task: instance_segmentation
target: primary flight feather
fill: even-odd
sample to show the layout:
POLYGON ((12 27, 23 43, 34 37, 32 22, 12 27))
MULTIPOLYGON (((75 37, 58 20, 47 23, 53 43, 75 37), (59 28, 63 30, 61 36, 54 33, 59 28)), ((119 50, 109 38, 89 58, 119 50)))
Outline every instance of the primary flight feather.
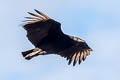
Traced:
POLYGON ((34 49, 23 52, 22 51, 22 55, 23 55, 25 59, 29 60, 34 57, 39 55, 56 54, 57 54, 67 59, 68 60, 68 64, 71 64, 73 60, 73 65, 74 67, 77 62, 79 63, 79 64, 86 59, 86 58, 90 53, 92 50, 87 44, 85 41, 77 37, 71 36, 63 33, 61 29, 61 24, 58 22, 48 17, 48 16, 41 12, 35 9, 35 10, 37 13, 38 14, 34 14, 30 12, 27 12, 31 15, 35 17, 24 17, 28 19, 27 21, 26 19, 26 24, 23 26, 24 28, 27 32, 27 36, 28 40, 36 47, 34 49))

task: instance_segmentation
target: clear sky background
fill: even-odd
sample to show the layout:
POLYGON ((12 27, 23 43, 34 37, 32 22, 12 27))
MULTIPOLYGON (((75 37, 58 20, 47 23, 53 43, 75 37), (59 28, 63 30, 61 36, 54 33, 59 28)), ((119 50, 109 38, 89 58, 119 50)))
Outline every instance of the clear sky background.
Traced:
POLYGON ((0 62, 0 80, 120 80, 120 1, 118 0, 0 0, 0 37, 1 35, 0 42, 0 55, 1 53, 0 62), (90 56, 88 56, 86 60, 79 65, 78 64, 74 67, 71 65, 67 65, 68 62, 63 58, 57 55, 38 56, 29 61, 26 60, 22 57, 21 52, 24 51, 34 48, 34 46, 27 40, 25 31, 22 27, 23 23, 21 22, 23 21, 25 16, 30 16, 26 13, 29 11, 34 13, 33 9, 37 9, 43 12, 55 20, 61 22, 62 26, 62 30, 66 33, 72 35, 77 36, 86 41, 93 50, 93 51, 90 56))

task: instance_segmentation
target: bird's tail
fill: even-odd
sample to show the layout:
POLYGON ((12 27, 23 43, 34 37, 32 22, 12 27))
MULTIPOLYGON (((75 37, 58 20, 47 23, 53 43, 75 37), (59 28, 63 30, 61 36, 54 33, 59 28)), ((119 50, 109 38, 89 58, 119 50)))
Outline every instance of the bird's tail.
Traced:
POLYGON ((23 57, 28 60, 29 60, 35 56, 38 56, 41 51, 41 49, 37 48, 29 50, 28 51, 22 52, 23 57))

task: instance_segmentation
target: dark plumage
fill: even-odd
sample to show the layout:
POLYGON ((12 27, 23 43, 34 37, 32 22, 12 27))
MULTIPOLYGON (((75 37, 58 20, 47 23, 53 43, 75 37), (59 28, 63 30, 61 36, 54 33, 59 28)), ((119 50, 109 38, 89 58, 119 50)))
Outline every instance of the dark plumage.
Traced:
POLYGON ((74 67, 76 63, 78 60, 79 64, 86 59, 86 56, 88 56, 92 50, 86 43, 85 41, 79 38, 65 34, 62 32, 61 28, 61 24, 58 22, 50 18, 41 12, 38 11, 38 10, 34 10, 39 14, 35 14, 28 12, 30 15, 35 16, 34 18, 32 17, 25 17, 29 20, 25 20, 28 22, 23 26, 24 28, 27 32, 27 37, 30 42, 35 46, 35 49, 30 50, 28 51, 22 52, 22 54, 25 58, 25 59, 29 60, 35 56, 42 55, 53 54, 57 54, 65 58, 69 61, 68 64, 72 64, 71 63, 73 60, 73 65, 74 67))

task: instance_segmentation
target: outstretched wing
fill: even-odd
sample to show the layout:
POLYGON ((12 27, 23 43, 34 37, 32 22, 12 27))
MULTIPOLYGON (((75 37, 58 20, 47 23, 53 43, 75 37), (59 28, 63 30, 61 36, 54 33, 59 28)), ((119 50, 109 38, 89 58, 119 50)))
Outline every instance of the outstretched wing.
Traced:
POLYGON ((64 57, 69 61, 68 64, 70 65, 72 62, 73 60, 73 65, 74 67, 78 60, 79 64, 86 59, 86 58, 90 53, 92 50, 86 43, 83 39, 82 41, 81 39, 76 37, 70 36, 72 40, 73 39, 75 42, 76 40, 76 44, 75 44, 71 47, 67 49, 65 49, 65 50, 58 53, 60 55, 63 57, 64 57))
POLYGON ((55 23, 55 27, 56 26, 58 31, 62 31, 58 29, 60 29, 60 23, 55 21, 47 16, 41 12, 39 12, 39 11, 35 9, 35 11, 39 14, 34 14, 30 12, 27 12, 31 15, 35 17, 24 17, 28 19, 27 21, 26 19, 26 24, 24 25, 24 29, 27 30, 27 36, 31 43, 35 45, 37 47, 44 38, 48 35, 49 31, 52 27, 54 27, 53 23, 54 25, 55 23))

